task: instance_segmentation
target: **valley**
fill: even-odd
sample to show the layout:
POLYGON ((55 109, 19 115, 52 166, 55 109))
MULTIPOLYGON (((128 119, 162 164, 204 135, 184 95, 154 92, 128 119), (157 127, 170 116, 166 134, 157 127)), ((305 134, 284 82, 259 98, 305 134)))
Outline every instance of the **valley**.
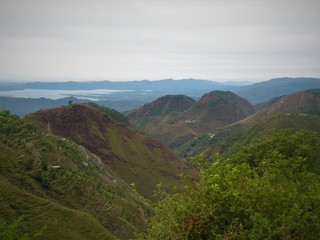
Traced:
MULTIPOLYGON (((234 92, 227 90, 210 90, 194 97, 187 94, 166 94, 124 113, 100 105, 96 102, 79 101, 75 98, 67 98, 47 109, 42 109, 21 117, 16 116, 5 110, 0 113, 0 197, 0 221, 1 237, 12 236, 16 238, 36 239, 162 239, 165 229, 176 237, 188 234, 198 239, 200 233, 206 235, 214 214, 226 214, 225 223, 232 227, 234 219, 242 219, 249 231, 255 223, 245 216, 260 212, 273 229, 277 228, 273 216, 257 207, 244 215, 236 211, 237 206, 226 206, 212 203, 208 196, 231 204, 233 198, 238 198, 237 192, 241 192, 243 199, 238 199, 247 209, 256 194, 266 196, 274 192, 263 193, 257 188, 259 180, 269 186, 268 191, 273 188, 272 179, 267 178, 270 170, 279 180, 284 190, 288 184, 301 196, 312 196, 311 205, 318 201, 320 196, 314 188, 320 186, 316 179, 320 172, 320 134, 320 88, 311 88, 281 95, 274 95, 257 105, 234 92), (234 179, 245 184, 252 184, 252 194, 235 188, 234 179), (284 166, 295 177, 285 178, 278 170, 284 166), (233 197, 218 194, 225 192, 214 187, 222 185, 233 197), (308 187, 295 186, 296 182, 289 182, 296 177, 306 186, 313 183, 308 187), (266 178, 260 178, 260 172, 266 172, 266 178), (225 179, 231 184, 224 187, 225 179), (242 178, 240 172, 249 174, 242 178), (188 228, 178 227, 188 223, 188 228), (171 214, 172 218, 167 218, 166 213, 171 214), (234 216, 229 207, 238 215, 234 216), (196 201, 204 203, 198 206, 196 201)), ((296 197, 288 199, 298 206, 300 211, 308 213, 312 218, 305 220, 315 228, 319 218, 317 205, 313 212, 296 197)), ((292 230, 288 236, 310 236, 307 229, 300 231, 292 230)), ((219 230, 234 232, 220 222, 215 220, 219 230)), ((270 207, 271 199, 255 199, 270 207)), ((284 197, 274 204, 287 204, 284 197)), ((295 216, 285 212, 292 221, 295 216)), ((280 229, 273 231, 288 234, 280 229)), ((291 207, 283 207, 289 211, 293 211, 291 207)), ((241 236, 248 236, 244 230, 241 236)), ((287 79, 279 81, 284 84, 287 79)))

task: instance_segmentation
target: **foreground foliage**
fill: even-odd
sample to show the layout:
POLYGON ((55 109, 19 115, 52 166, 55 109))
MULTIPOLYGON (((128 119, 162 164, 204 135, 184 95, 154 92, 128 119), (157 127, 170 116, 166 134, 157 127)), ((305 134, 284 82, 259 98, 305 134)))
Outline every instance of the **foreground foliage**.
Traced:
POLYGON ((140 238, 155 239, 320 239, 320 182, 318 173, 318 152, 320 136, 314 133, 304 131, 295 133, 285 130, 242 149, 226 160, 218 156, 213 164, 207 164, 203 155, 197 158, 197 163, 200 168, 200 180, 195 188, 186 185, 184 192, 166 196, 158 205, 155 216, 150 225, 146 235, 140 238))

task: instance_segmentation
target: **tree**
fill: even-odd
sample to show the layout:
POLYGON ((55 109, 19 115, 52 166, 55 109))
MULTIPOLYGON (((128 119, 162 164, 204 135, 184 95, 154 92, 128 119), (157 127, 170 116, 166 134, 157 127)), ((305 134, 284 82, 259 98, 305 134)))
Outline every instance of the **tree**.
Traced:
POLYGON ((299 150, 304 149, 307 151, 313 148, 314 143, 309 141, 314 137, 313 132, 302 136, 301 132, 296 133, 282 132, 280 134, 269 137, 247 147, 243 147, 239 152, 227 159, 223 159, 218 156, 215 162, 209 166, 199 164, 206 167, 200 168, 200 180, 195 188, 185 186, 185 192, 168 195, 158 203, 155 216, 152 221, 145 237, 149 239, 320 239, 320 184, 319 175, 311 171, 308 163, 313 161, 302 156, 311 155, 299 150), (298 152, 291 154, 289 150, 299 141, 301 145, 298 152), (255 152, 258 146, 265 146, 259 153, 255 152))

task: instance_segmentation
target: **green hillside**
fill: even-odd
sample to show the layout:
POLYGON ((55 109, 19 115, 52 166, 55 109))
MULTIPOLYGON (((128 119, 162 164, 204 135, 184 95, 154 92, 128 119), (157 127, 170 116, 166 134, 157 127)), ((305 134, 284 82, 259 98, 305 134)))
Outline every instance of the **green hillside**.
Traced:
POLYGON ((295 131, 307 129, 311 131, 320 132, 320 116, 307 115, 303 114, 285 113, 281 113, 268 117, 267 116, 250 127, 246 127, 238 123, 217 129, 208 134, 204 134, 192 140, 180 147, 177 151, 177 153, 187 158, 197 155, 204 152, 211 158, 218 152, 222 154, 231 150, 229 149, 239 144, 249 144, 254 142, 262 137, 269 135, 282 129, 288 128, 295 131))
POLYGON ((180 158, 172 151, 163 145, 153 139, 147 137, 132 126, 130 124, 125 116, 114 110, 103 108, 89 102, 88 104, 73 104, 67 107, 40 111, 28 116, 28 120, 40 124, 45 131, 48 131, 48 126, 54 135, 70 139, 83 146, 101 158, 102 163, 110 167, 115 173, 129 184, 134 184, 139 192, 148 198, 152 198, 157 185, 160 183, 167 189, 181 185, 181 180, 177 175, 184 173, 195 175, 194 171, 186 160, 180 158))
POLYGON ((19 239, 26 234, 31 237, 39 235, 36 239, 111 239, 117 238, 126 239, 131 237, 134 231, 143 229, 150 213, 150 209, 142 203, 132 189, 103 164, 99 158, 82 147, 69 140, 44 133, 37 126, 6 112, 0 112, 0 209, 1 215, 0 220, 1 238, 10 233, 13 223, 18 223, 15 233, 16 237, 11 239, 19 239))

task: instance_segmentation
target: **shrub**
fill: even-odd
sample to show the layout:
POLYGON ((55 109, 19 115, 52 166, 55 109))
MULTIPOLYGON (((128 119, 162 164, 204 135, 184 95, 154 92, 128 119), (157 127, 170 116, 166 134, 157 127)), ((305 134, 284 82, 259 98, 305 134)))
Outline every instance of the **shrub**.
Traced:
POLYGON ((312 154, 305 152, 311 150, 313 143, 309 141, 313 138, 314 134, 286 133, 286 139, 283 133, 264 139, 254 144, 244 148, 228 159, 217 158, 213 164, 203 164, 203 154, 200 158, 200 180, 195 188, 186 186, 184 192, 166 196, 163 200, 160 200, 156 209, 156 213, 149 227, 145 238, 150 239, 320 239, 320 184, 319 175, 311 171, 308 163, 312 162, 312 154), (308 143, 306 147, 300 146, 299 150, 292 153, 293 146, 298 142, 302 145, 308 143), (265 146, 257 153, 256 151, 258 146, 265 146))

